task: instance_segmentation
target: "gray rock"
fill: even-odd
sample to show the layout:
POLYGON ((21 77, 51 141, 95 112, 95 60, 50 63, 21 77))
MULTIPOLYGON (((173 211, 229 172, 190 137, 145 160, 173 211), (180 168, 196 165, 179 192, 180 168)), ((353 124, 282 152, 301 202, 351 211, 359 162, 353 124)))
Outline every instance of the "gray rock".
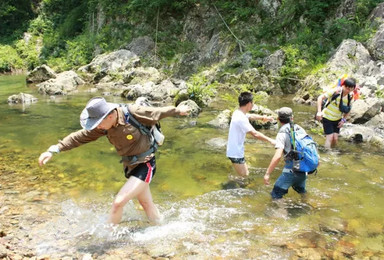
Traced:
POLYGON ((148 54, 152 54, 153 48, 154 50, 155 44, 151 37, 146 36, 142 36, 144 37, 140 37, 133 39, 131 43, 124 47, 125 49, 129 50, 139 56, 147 56, 148 54))
POLYGON ((380 3, 382 4, 378 4, 374 10, 373 10, 368 18, 371 21, 372 25, 380 24, 380 23, 384 22, 384 3, 380 3))
POLYGON ((380 113, 382 104, 381 100, 377 98, 368 98, 364 100, 362 99, 356 100, 353 104, 352 109, 350 113, 350 121, 353 123, 361 124, 366 122, 368 121, 375 116, 380 113))
POLYGON ((265 69, 271 73, 273 75, 278 75, 282 66, 283 66, 285 59, 285 54, 283 50, 278 50, 269 56, 265 59, 264 64, 265 69))
POLYGON ((56 75, 58 76, 54 79, 50 79, 37 85, 38 89, 38 90, 41 94, 54 95, 64 95, 75 91, 79 85, 81 85, 85 83, 83 79, 82 79, 73 71, 66 71, 56 75))
POLYGON ((231 116, 231 112, 229 109, 225 109, 227 110, 222 111, 216 118, 208 122, 208 124, 214 127, 224 129, 228 128, 229 126, 231 116))
POLYGON ((134 53, 128 50, 119 50, 111 53, 105 54, 100 55, 93 59, 91 63, 78 69, 83 72, 100 73, 105 73, 105 74, 125 71, 131 68, 137 67, 140 63, 140 58, 134 53))
POLYGON ((43 82, 52 78, 56 78, 57 75, 56 74, 49 66, 45 65, 41 65, 41 66, 35 68, 35 69, 28 73, 26 79, 27 83, 38 83, 43 82))
POLYGON ((213 138, 207 141, 206 140, 206 144, 210 146, 212 148, 216 150, 219 149, 225 149, 227 144, 227 140, 222 138, 218 138, 220 137, 217 138, 213 138))
POLYGON ((368 48, 372 55, 374 59, 384 61, 384 22, 379 28, 375 34, 374 37, 369 40, 368 44, 368 48))
POLYGON ((194 101, 190 100, 185 100, 187 101, 183 101, 177 106, 186 105, 191 109, 190 116, 193 117, 197 117, 198 115, 201 111, 201 109, 194 101))
POLYGON ((28 104, 37 102, 38 99, 36 98, 32 95, 23 93, 18 93, 20 94, 11 95, 13 96, 8 97, 8 103, 17 104, 24 104, 24 103, 28 104))

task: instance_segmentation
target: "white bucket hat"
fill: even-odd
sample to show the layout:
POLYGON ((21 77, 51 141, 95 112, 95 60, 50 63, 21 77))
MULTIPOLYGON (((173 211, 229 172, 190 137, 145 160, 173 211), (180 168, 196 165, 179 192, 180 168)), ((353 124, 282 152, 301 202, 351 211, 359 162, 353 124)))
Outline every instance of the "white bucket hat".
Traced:
POLYGON ((80 123, 82 127, 83 128, 87 130, 91 130, 97 127, 101 122, 110 112, 118 107, 118 105, 113 103, 106 102, 105 98, 99 97, 93 97, 95 98, 90 99, 83 110, 80 116, 80 123))

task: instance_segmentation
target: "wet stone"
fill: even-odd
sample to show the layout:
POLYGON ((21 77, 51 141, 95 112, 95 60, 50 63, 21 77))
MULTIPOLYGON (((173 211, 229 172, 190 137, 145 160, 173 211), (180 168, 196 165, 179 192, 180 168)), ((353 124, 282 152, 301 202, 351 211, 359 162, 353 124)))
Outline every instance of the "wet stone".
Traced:
POLYGON ((319 260, 323 259, 321 251, 319 249, 311 248, 301 248, 297 250, 296 253, 299 258, 300 259, 315 260, 319 260))
POLYGON ((343 219, 335 218, 334 218, 327 219, 327 222, 320 223, 319 226, 320 230, 326 233, 333 235, 344 235, 346 232, 346 224, 344 220, 343 219))
POLYGON ((12 190, 8 190, 10 191, 5 191, 4 194, 9 195, 17 195, 21 193, 18 191, 12 190))

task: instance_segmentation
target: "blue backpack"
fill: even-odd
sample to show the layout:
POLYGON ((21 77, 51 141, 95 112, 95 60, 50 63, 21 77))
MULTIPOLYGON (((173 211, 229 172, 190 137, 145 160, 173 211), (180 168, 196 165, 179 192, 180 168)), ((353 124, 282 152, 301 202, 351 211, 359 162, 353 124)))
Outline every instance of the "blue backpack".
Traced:
POLYGON ((286 160, 292 160, 293 164, 292 172, 298 173, 311 174, 317 172, 317 168, 319 164, 319 156, 317 148, 317 143, 304 131, 295 131, 293 123, 290 123, 290 130, 289 134, 291 143, 291 150, 286 156, 286 160))

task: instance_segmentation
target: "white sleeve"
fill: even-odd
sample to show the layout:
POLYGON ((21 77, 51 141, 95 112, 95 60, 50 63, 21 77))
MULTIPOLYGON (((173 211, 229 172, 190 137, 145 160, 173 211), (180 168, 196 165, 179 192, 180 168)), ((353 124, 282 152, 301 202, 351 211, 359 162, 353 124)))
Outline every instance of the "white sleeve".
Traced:
POLYGON ((250 123, 248 119, 244 118, 244 120, 241 120, 240 128, 242 132, 243 131, 245 133, 249 132, 250 131, 254 130, 253 126, 250 123))

